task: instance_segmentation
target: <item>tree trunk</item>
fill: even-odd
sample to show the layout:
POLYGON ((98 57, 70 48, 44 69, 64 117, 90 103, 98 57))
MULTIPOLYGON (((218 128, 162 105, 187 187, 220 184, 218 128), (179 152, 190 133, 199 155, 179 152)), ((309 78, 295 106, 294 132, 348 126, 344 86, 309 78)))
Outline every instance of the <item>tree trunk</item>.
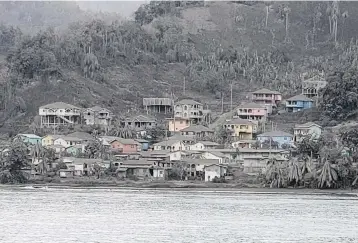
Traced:
POLYGON ((335 32, 334 30, 335 38, 335 44, 337 42, 337 38, 338 24, 338 20, 336 20, 335 23, 335 32))
POLYGON ((329 29, 331 35, 332 33, 332 23, 331 16, 329 16, 329 29))
POLYGON ((286 13, 286 27, 285 25, 286 33, 286 40, 288 40, 288 13, 286 13))
POLYGON ((267 28, 268 24, 268 18, 269 10, 269 6, 266 6, 266 14, 265 25, 267 28))

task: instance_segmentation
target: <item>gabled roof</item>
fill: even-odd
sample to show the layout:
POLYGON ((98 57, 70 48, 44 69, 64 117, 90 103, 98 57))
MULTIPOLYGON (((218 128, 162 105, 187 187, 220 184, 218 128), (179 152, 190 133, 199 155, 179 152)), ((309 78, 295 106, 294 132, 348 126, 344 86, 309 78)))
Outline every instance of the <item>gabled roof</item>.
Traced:
POLYGON ((196 143, 200 143, 207 146, 219 146, 219 144, 214 142, 208 141, 199 141, 196 143))
POLYGON ((40 139, 41 137, 34 134, 18 134, 18 136, 26 137, 32 139, 40 139))
POLYGON ((52 140, 55 140, 59 138, 66 136, 64 135, 53 135, 49 134, 43 137, 44 138, 50 136, 54 139, 52 140))
POLYGON ((213 167, 214 166, 227 168, 228 166, 220 164, 212 164, 210 165, 204 166, 204 169, 208 167, 213 167))
POLYGON ((193 136, 185 136, 178 134, 176 134, 170 137, 168 137, 168 140, 186 141, 194 141, 195 139, 195 137, 193 136))
POLYGON ((257 135, 259 137, 292 137, 294 136, 290 134, 282 131, 270 131, 272 132, 268 132, 257 135))
POLYGON ((135 139, 135 141, 137 141, 139 143, 149 143, 149 141, 142 139, 135 139))
POLYGON ((166 140, 155 144, 152 145, 155 146, 170 146, 175 144, 182 141, 177 140, 166 140))
POLYGON ((202 125, 194 125, 190 126, 179 131, 182 132, 213 132, 213 130, 209 129, 209 128, 202 125))
POLYGON ((308 128, 312 126, 316 126, 320 128, 321 128, 321 126, 313 122, 306 122, 308 123, 301 124, 297 124, 296 123, 295 128, 308 128))
POLYGON ((261 88, 263 89, 260 89, 256 91, 253 92, 253 94, 279 94, 277 95, 281 94, 281 93, 277 91, 273 91, 266 88, 261 88))
POLYGON ((100 139, 107 142, 108 143, 112 143, 112 142, 117 140, 121 138, 113 136, 101 136, 100 139))
POLYGON ((218 157, 225 158, 225 156, 222 152, 216 151, 207 151, 205 152, 210 153, 218 157))
POLYGON ((136 122, 134 121, 143 122, 154 122, 157 120, 155 119, 147 116, 141 115, 137 115, 139 116, 129 117, 128 117, 123 120, 127 121, 136 122))
POLYGON ((309 98, 304 95, 300 94, 301 95, 297 95, 292 97, 288 99, 286 100, 288 101, 309 101, 313 102, 313 100, 309 98))
POLYGON ((254 108, 267 109, 267 107, 266 106, 255 103, 251 103, 253 102, 249 103, 244 103, 237 107, 238 108, 254 108))
POLYGON ((199 165, 210 165, 215 164, 219 161, 216 159, 202 159, 188 158, 184 158, 186 159, 182 159, 182 161, 187 163, 199 165))
POLYGON ((74 137, 84 140, 94 140, 94 137, 88 133, 84 132, 74 132, 66 135, 69 137, 74 137))
POLYGON ((140 143, 139 143, 133 139, 127 139, 119 138, 115 140, 117 140, 117 141, 124 145, 140 145, 140 143))
POLYGON ((237 118, 235 119, 233 119, 225 122, 224 125, 253 125, 253 123, 251 121, 243 119, 237 118))
POLYGON ((65 141, 76 141, 80 142, 83 141, 83 140, 77 137, 67 136, 62 136, 64 137, 60 137, 56 139, 53 140, 62 139, 65 141))
POLYGON ((176 103, 176 104, 187 105, 200 105, 202 104, 194 100, 190 99, 184 99, 182 100, 181 100, 177 102, 176 103))
POLYGON ((42 109, 71 109, 81 109, 73 105, 62 102, 56 102, 54 103, 49 104, 39 107, 42 109))

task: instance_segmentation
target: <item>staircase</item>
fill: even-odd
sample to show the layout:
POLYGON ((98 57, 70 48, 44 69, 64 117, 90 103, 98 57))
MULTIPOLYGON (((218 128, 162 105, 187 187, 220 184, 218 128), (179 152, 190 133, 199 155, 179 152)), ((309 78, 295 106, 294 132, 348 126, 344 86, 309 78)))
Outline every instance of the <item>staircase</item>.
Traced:
POLYGON ((60 118, 70 124, 73 124, 73 121, 69 120, 63 116, 57 116, 60 118))

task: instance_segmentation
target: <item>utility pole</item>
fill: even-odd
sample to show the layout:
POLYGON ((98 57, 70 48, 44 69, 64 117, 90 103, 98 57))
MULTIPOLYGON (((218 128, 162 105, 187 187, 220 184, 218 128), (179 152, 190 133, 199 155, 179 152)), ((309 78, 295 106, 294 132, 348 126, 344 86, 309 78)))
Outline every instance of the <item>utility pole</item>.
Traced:
POLYGON ((183 90, 183 94, 185 97, 186 87, 186 79, 184 74, 183 90))
POLYGON ((233 109, 233 84, 232 81, 230 87, 231 85, 230 89, 231 87, 231 98, 230 107, 230 111, 234 110, 233 109))

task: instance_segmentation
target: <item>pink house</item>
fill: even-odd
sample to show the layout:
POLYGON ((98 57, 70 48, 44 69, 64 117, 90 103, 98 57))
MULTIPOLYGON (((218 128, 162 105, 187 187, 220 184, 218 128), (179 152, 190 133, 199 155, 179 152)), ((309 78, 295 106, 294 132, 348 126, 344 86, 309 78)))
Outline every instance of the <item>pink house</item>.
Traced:
POLYGON ((177 117, 179 118, 168 118, 168 128, 170 132, 177 132, 189 127, 191 124, 191 123, 190 119, 186 118, 181 118, 177 117))
POLYGON ((268 111, 266 106, 264 105, 257 104, 253 103, 246 103, 248 104, 243 104, 238 107, 237 108, 237 116, 242 119, 252 120, 265 121, 267 117, 268 111))
POLYGON ((114 140, 110 142, 111 148, 114 150, 119 151, 123 153, 135 153, 139 151, 141 147, 139 143, 132 139, 127 139, 117 138, 119 139, 114 139, 114 140))
POLYGON ((268 106, 268 113, 271 113, 271 108, 273 107, 277 107, 280 102, 281 102, 282 98, 282 96, 280 92, 274 91, 268 90, 270 89, 263 88, 252 93, 252 98, 253 102, 260 104, 262 104, 268 106))

